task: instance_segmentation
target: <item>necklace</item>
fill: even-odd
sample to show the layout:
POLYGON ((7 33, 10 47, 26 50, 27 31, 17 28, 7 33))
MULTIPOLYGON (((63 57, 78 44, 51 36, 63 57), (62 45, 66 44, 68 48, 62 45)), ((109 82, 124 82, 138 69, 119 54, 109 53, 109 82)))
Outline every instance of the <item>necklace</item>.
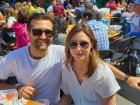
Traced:
POLYGON ((73 65, 72 68, 74 72, 79 83, 81 84, 83 80, 87 79, 87 75, 86 74, 88 69, 82 69, 84 68, 81 69, 73 65))

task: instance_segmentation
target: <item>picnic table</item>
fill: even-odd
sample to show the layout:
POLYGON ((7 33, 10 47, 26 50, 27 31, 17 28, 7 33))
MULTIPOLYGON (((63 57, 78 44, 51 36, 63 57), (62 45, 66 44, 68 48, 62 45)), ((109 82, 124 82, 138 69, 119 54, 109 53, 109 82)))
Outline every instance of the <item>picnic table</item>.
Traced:
POLYGON ((113 33, 109 33, 108 38, 111 39, 119 36, 120 34, 120 32, 111 32, 113 33))

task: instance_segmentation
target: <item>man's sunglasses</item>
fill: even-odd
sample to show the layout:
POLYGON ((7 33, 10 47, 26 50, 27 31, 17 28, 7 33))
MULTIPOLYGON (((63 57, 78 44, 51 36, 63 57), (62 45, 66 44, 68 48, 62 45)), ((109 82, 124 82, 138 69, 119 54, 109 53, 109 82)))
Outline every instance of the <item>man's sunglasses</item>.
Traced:
POLYGON ((72 43, 71 41, 69 45, 70 49, 74 49, 78 47, 79 44, 80 48, 87 49, 89 46, 89 42, 83 41, 82 41, 79 43, 75 42, 77 41, 72 41, 72 43))
POLYGON ((45 34, 45 36, 48 37, 52 37, 53 33, 53 31, 48 29, 34 29, 36 28, 32 29, 31 30, 33 34, 33 36, 35 36, 40 37, 44 32, 45 34))

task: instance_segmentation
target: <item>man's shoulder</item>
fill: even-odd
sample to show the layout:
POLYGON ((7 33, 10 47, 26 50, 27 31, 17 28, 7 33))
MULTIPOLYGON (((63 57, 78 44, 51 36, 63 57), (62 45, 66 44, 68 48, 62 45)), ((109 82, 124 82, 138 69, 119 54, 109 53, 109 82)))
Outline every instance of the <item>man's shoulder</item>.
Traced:
POLYGON ((92 23, 94 25, 98 24, 101 25, 105 25, 100 21, 94 20, 90 20, 86 22, 89 24, 92 23))
POLYGON ((10 61, 13 61, 18 59, 19 58, 21 59, 26 56, 23 55, 27 55, 27 50, 26 52, 27 47, 22 47, 24 48, 20 48, 16 50, 9 52, 4 58, 10 61))
POLYGON ((10 56, 15 56, 22 55, 24 51, 25 53, 28 48, 28 46, 24 46, 24 47, 17 49, 13 51, 8 54, 10 56))
POLYGON ((91 28, 95 29, 106 28, 108 26, 104 25, 101 21, 92 20, 88 20, 90 21, 87 21, 87 23, 91 28))

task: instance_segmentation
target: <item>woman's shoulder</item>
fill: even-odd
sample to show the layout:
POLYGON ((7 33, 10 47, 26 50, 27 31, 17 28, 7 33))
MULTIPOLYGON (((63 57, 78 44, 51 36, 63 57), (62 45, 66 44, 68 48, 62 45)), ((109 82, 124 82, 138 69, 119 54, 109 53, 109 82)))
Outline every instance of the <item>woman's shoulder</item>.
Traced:
POLYGON ((95 72, 97 74, 107 74, 111 72, 112 72, 107 63, 101 63, 97 65, 97 68, 95 72))

